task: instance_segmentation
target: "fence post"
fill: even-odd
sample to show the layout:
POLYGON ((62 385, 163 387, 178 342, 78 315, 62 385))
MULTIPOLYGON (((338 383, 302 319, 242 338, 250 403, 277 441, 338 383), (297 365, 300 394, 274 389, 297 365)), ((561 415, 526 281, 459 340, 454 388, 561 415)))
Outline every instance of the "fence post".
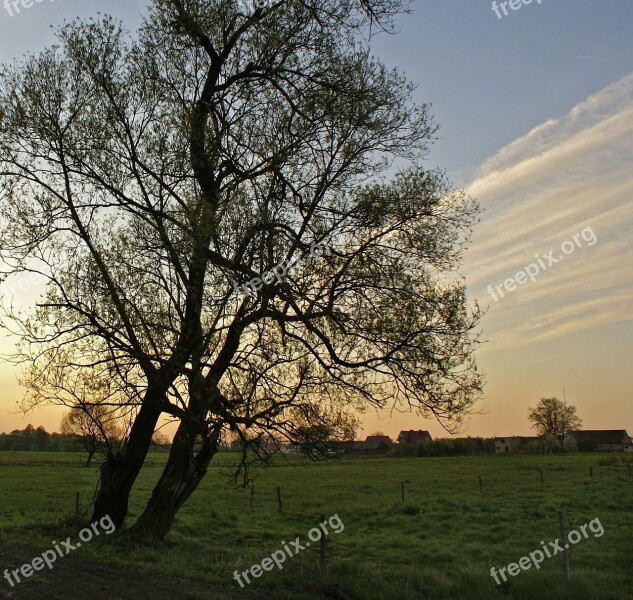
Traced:
POLYGON ((78 491, 76 494, 75 511, 75 515, 77 520, 79 519, 80 513, 80 499, 79 501, 80 495, 78 491))
POLYGON ((404 483, 401 483, 401 498, 403 505, 405 501, 405 494, 404 487, 404 483))
POLYGON ((540 479, 541 485, 544 485, 544 480, 543 473, 542 469, 539 469, 540 473, 540 479))
POLYGON ((482 478, 480 474, 478 477, 479 483, 479 485, 480 495, 484 496, 483 495, 483 487, 482 478))

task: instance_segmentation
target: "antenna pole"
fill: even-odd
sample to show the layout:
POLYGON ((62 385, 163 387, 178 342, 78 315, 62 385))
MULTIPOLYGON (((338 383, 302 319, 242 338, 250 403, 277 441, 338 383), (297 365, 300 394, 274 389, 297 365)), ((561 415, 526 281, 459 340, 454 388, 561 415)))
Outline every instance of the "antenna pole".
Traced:
POLYGON ((566 430, 567 426, 566 419, 567 415, 566 414, 566 398, 565 387, 563 386, 564 405, 563 422, 563 441, 567 432, 566 430))

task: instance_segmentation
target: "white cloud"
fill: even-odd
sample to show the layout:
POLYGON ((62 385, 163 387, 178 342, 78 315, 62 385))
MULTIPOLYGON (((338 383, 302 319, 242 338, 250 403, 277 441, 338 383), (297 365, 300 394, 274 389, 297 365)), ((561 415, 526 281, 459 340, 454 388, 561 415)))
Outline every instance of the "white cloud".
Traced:
POLYGON ((516 347, 562 336, 584 329, 630 320, 633 303, 633 249, 630 241, 633 221, 633 73, 607 87, 576 106, 562 118, 549 120, 507 146, 482 165, 467 191, 481 202, 485 212, 475 233, 473 246, 467 255, 465 269, 471 294, 483 304, 490 303, 490 310, 484 321, 485 332, 495 348, 516 347), (537 281, 520 286, 496 304, 486 291, 487 284, 499 284, 540 256, 554 249, 554 256, 560 255, 560 244, 590 225, 599 239, 591 248, 585 243, 559 263, 538 276, 537 281))

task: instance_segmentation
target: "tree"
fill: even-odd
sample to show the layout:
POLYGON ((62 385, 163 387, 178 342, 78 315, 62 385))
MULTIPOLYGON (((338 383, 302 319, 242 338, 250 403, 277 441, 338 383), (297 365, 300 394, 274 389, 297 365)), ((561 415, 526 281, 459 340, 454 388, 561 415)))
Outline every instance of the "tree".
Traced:
POLYGON ((21 433, 22 443, 22 449, 28 451, 34 450, 35 431, 36 431, 32 424, 28 424, 25 428, 21 433))
POLYGON ((166 434, 156 430, 152 438, 152 444, 163 447, 168 447, 170 444, 169 439, 166 434))
POLYGON ((63 418, 61 424, 61 434, 75 437, 79 439, 88 455, 85 466, 90 466, 95 453, 100 452, 111 455, 115 453, 114 447, 118 442, 122 432, 118 422, 119 417, 116 412, 103 405, 95 404, 84 404, 72 408, 63 418))
POLYGON ((44 427, 40 426, 34 431, 33 449, 36 451, 46 451, 49 449, 50 441, 50 434, 46 431, 44 427))
POLYGON ((578 445, 575 439, 571 435, 566 435, 563 440, 563 450, 566 452, 576 452, 578 449, 578 445))
MULTIPOLYGON (((469 309, 463 280, 455 275, 479 209, 474 201, 452 187, 442 174, 420 166, 436 131, 428 106, 413 103, 413 85, 371 56, 364 36, 378 25, 389 30, 392 16, 409 4, 404 0, 279 0, 245 15, 227 0, 154 0, 137 38, 131 40, 111 18, 67 24, 59 33, 60 46, 4 71, 0 91, 0 167, 3 234, 0 253, 10 266, 8 275, 37 269, 48 281, 45 295, 28 316, 8 312, 24 341, 17 359, 28 365, 29 407, 45 399, 66 402, 78 372, 108 382, 112 404, 131 409, 133 422, 119 452, 103 464, 92 519, 109 514, 118 529, 123 524, 132 487, 145 458, 159 417, 166 414, 178 422, 167 464, 134 530, 139 538, 162 539, 179 509, 200 483, 227 429, 241 438, 244 449, 264 439, 295 441, 307 432, 329 432, 333 440, 346 438, 358 410, 394 403, 437 418, 456 428, 481 393, 481 379, 471 355, 477 343, 478 306, 469 309), (401 169, 388 179, 388 170, 397 162, 401 169)), ((242 468, 254 453, 244 452, 242 468)))
POLYGON ((553 398, 541 398, 536 407, 528 409, 528 418, 538 435, 543 436, 550 434, 556 436, 562 445, 565 436, 568 432, 578 429, 582 426, 582 421, 576 414, 576 407, 572 405, 567 405, 555 397, 553 398))
POLYGON ((544 439, 544 446, 545 450, 548 454, 560 452, 561 448, 561 441, 556 435, 552 434, 545 434, 544 439))

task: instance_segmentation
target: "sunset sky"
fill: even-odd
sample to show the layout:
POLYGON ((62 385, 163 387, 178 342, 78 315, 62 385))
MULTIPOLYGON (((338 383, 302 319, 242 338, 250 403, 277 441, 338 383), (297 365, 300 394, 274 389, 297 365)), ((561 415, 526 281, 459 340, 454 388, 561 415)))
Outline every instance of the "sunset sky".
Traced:
MULTIPOLYGON (((389 65, 401 68, 418 86, 418 101, 432 103, 441 136, 429 155, 429 166, 445 168, 450 179, 478 199, 484 210, 463 268, 471 298, 488 310, 481 323, 483 343, 476 356, 486 376, 485 397, 463 431, 463 435, 530 435, 526 412, 540 397, 561 396, 565 387, 567 402, 576 405, 586 429, 633 429, 633 243, 633 3, 629 0, 545 0, 524 5, 499 20, 488 0, 414 0, 412 15, 400 19, 398 36, 379 36, 373 43, 375 53, 389 65), (517 275, 517 285, 507 281, 520 272, 531 272, 533 277, 517 275)), ((130 30, 136 27, 145 2, 137 0, 50 0, 10 16, 0 3, 0 61, 10 61, 29 51, 36 52, 54 41, 50 27, 75 16, 107 12, 123 19, 130 30)), ((0 365, 0 432, 24 427, 29 422, 54 431, 59 425, 60 409, 42 409, 24 418, 14 407, 21 394, 12 365, 0 365)), ((367 415, 361 436, 378 429, 394 437, 402 429, 428 429, 435 438, 445 433, 434 420, 387 412, 367 415)), ((10 352, 13 341, 5 338, 0 344, 2 353, 10 352)))

